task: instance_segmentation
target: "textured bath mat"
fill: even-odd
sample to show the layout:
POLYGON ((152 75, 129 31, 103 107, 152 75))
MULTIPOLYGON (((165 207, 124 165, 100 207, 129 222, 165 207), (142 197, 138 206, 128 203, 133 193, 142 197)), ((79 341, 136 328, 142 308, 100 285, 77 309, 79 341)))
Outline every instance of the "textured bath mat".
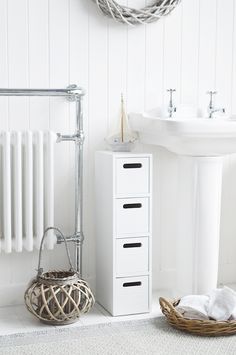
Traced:
POLYGON ((53 355, 71 354, 96 355, 150 355, 154 354, 161 355, 203 355, 210 354, 215 355, 232 354, 236 355, 236 336, 212 338, 208 338, 190 335, 181 332, 173 329, 167 324, 165 319, 162 317, 156 319, 111 323, 100 325, 84 326, 77 328, 58 328, 54 329, 49 332, 39 331, 29 334, 19 334, 0 337, 0 354, 9 355, 44 355, 48 354, 53 355))

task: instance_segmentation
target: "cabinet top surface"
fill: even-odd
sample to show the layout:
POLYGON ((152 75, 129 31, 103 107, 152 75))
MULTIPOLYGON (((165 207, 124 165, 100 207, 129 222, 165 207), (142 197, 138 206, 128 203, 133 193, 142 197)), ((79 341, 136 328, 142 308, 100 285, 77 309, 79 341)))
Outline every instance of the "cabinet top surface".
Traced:
POLYGON ((136 153, 126 152, 115 152, 107 150, 102 150, 100 151, 96 151, 96 154, 105 154, 110 155, 116 157, 126 157, 124 158, 131 157, 152 157, 152 154, 148 153, 142 153, 134 152, 136 153))

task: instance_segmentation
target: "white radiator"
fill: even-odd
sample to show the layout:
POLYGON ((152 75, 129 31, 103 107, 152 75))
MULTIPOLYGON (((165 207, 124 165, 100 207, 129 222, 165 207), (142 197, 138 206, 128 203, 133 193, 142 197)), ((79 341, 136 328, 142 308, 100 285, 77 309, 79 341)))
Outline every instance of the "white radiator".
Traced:
MULTIPOLYGON (((10 254, 13 250, 20 252, 24 249, 31 251, 35 248, 39 248, 44 229, 49 226, 54 226, 54 147, 56 139, 56 135, 51 132, 36 131, 36 132, 26 131, 28 132, 0 132, 0 250, 10 254)), ((52 233, 47 239, 46 246, 48 249, 52 249, 55 241, 52 233)))

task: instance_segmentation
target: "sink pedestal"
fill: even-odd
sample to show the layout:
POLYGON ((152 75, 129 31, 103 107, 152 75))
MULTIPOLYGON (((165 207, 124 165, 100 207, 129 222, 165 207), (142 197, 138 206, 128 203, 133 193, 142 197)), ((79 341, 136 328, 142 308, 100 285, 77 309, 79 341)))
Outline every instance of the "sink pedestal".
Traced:
POLYGON ((179 188, 178 195, 178 224, 176 240, 177 242, 177 273, 175 290, 177 297, 188 294, 206 294, 217 286, 219 247, 220 223, 221 198, 222 176, 222 157, 201 157, 179 156, 179 188))
POLYGON ((177 208, 178 226, 175 237, 177 246, 176 254, 177 262, 177 272, 175 292, 178 297, 185 294, 205 294, 217 286, 220 222, 222 171, 222 160, 224 156, 236 153, 236 117, 207 119, 198 117, 176 117, 171 119, 160 117, 160 110, 152 110, 147 112, 130 114, 131 128, 139 133, 141 143, 162 146, 179 157, 179 176, 177 208))

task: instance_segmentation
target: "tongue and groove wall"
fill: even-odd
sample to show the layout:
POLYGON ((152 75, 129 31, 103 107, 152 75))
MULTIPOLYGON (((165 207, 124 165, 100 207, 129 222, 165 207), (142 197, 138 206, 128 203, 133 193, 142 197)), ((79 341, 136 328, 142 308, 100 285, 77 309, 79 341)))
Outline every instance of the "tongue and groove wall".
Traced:
MULTIPOLYGON (((84 247, 84 276, 95 285, 95 245, 96 226, 94 222, 94 151, 104 148, 104 138, 116 124, 119 115, 120 93, 124 93, 128 111, 140 111, 168 103, 166 89, 170 87, 177 89, 175 100, 176 104, 188 104, 204 108, 208 103, 207 90, 214 88, 218 89, 217 102, 236 115, 236 5, 234 0, 217 0, 183 0, 171 15, 147 26, 128 27, 103 17, 92 0, 0 0, 0 87, 63 87, 74 82, 86 88, 85 107, 85 148, 84 223, 86 240, 84 247)), ((173 226, 178 206, 175 196, 177 181, 177 162, 175 156, 160 149, 149 147, 141 147, 147 151, 153 152, 155 157, 154 170, 154 185, 153 272, 154 288, 167 288, 171 286, 175 273, 175 231, 173 226)), ((36 98, 0 98, 0 130, 49 130, 64 133, 72 132, 74 123, 74 106, 61 99, 36 98)), ((223 183, 220 263, 219 282, 236 282, 235 270, 236 232, 236 157, 225 158, 223 183)), ((34 275, 37 262, 37 251, 0 255, 0 305, 23 302, 22 293, 29 278, 34 275)), ((55 203, 56 225, 68 233, 72 233, 74 221, 73 184, 73 143, 62 143, 57 146, 55 203)), ((44 264, 46 268, 66 265, 65 256, 61 246, 57 246, 54 251, 45 251, 44 264)), ((145 0, 119 0, 118 2, 141 8, 152 1, 145 0)))

